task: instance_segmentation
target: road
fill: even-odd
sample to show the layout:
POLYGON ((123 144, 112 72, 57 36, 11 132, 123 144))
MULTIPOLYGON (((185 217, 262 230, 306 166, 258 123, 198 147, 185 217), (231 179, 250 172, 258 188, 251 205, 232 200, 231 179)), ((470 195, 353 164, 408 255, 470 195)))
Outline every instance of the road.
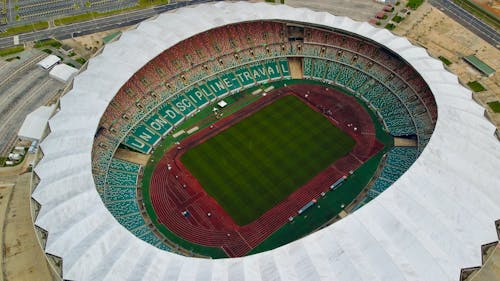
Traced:
POLYGON ((48 77, 48 73, 35 65, 42 57, 47 55, 39 51, 40 55, 37 53, 23 63, 21 67, 11 66, 1 70, 1 77, 10 71, 15 74, 4 81, 0 81, 0 112, 2 112, 2 118, 0 122, 0 152, 0 156, 6 156, 17 140, 17 134, 27 114, 40 106, 45 104, 56 96, 65 85, 48 77))
MULTIPOLYGON (((50 38, 65 39, 78 36, 86 35, 111 29, 133 25, 146 19, 167 11, 189 5, 209 2, 220 1, 222 0, 194 0, 186 2, 178 2, 171 4, 165 5, 139 10, 129 12, 108 17, 96 19, 84 22, 50 28, 50 29, 20 34, 19 39, 20 44, 27 42, 35 41, 50 38)), ((14 46, 14 36, 0 37, 0 48, 14 46)))
POLYGON ((498 49, 500 48, 500 35, 495 29, 484 23, 480 20, 471 14, 467 11, 457 5, 450 0, 430 0, 429 3, 439 9, 453 19, 487 42, 493 46, 498 49))

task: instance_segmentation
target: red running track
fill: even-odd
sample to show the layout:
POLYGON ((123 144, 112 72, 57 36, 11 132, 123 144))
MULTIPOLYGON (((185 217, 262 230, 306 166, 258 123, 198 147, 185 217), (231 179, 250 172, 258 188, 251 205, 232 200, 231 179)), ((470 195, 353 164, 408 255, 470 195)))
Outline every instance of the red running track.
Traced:
POLYGON ((193 243, 213 247, 220 247, 231 257, 243 256, 287 222, 289 217, 296 215, 297 210, 313 199, 319 197, 321 192, 327 191, 330 185, 350 171, 355 169, 380 150, 384 146, 375 139, 375 128, 368 113, 354 98, 332 89, 317 85, 294 85, 278 89, 248 106, 214 124, 214 128, 207 128, 185 139, 176 147, 167 152, 159 162, 153 173, 150 186, 151 201, 159 221, 175 234, 193 243), (350 153, 332 164, 290 195, 283 201, 269 210, 252 223, 242 226, 237 225, 212 197, 207 194, 197 180, 181 163, 180 156, 192 147, 203 142, 282 96, 293 93, 315 110, 327 117, 332 123, 355 139, 356 145, 350 153), (187 210, 191 215, 185 218, 181 212, 187 210))

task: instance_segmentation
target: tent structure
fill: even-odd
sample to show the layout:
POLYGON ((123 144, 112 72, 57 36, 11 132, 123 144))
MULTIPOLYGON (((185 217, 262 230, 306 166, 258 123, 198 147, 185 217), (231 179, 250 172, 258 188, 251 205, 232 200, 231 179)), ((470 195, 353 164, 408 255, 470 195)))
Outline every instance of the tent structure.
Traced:
POLYGON ((38 61, 37 65, 46 70, 50 69, 53 66, 61 61, 61 59, 55 55, 50 54, 39 62, 38 61))
POLYGON ((18 138, 22 140, 38 141, 41 140, 48 125, 48 121, 55 111, 57 105, 55 104, 49 106, 42 106, 27 115, 18 133, 18 138))
POLYGON ((66 64, 59 64, 55 66, 54 66, 50 72, 49 71, 49 76, 61 82, 66 83, 71 80, 75 76, 78 71, 79 70, 66 64))
POLYGON ((140 24, 137 29, 125 32, 119 40, 106 46, 102 54, 92 59, 87 69, 75 78, 73 89, 61 99, 61 110, 49 122, 51 133, 40 145, 45 155, 34 170, 41 180, 32 195, 42 206, 35 223, 48 232, 45 251, 63 259, 63 279, 74 280, 338 280, 458 280, 461 268, 481 265, 480 245, 498 240, 494 223, 500 213, 500 195, 498 191, 500 159, 500 144, 494 136, 495 128, 483 115, 484 109, 472 100, 471 92, 459 84, 457 77, 444 69, 440 61, 431 57, 424 49, 413 45, 406 39, 364 23, 326 13, 280 5, 218 2, 180 9, 140 24), (156 56, 182 40, 215 27, 237 22, 266 19, 290 21, 327 27, 354 33, 384 45, 398 54, 420 73, 435 96, 439 115, 433 135, 422 154, 407 172, 382 194, 355 212, 327 227, 277 249, 241 258, 215 260, 187 257, 161 250, 139 239, 121 226, 105 207, 95 188, 91 167, 92 145, 100 118, 119 89, 135 72, 156 56))

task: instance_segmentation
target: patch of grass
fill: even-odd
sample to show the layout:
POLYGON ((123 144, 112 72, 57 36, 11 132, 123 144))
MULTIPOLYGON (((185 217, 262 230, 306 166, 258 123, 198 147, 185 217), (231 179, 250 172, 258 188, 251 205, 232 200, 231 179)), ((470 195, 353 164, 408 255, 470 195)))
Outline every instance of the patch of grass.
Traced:
POLYGON ((491 102, 487 103, 490 108, 496 113, 500 113, 500 101, 493 101, 495 102, 491 102))
POLYGON ((44 39, 46 40, 36 41, 34 46, 35 48, 39 48, 49 46, 51 46, 55 48, 59 48, 63 45, 60 42, 54 39, 44 39))
POLYGON ((2 57, 18 53, 24 51, 24 46, 20 45, 12 47, 1 49, 0 50, 0 56, 2 56, 2 57))
POLYGON ((189 169, 202 185, 205 191, 217 201, 223 209, 227 211, 237 224, 245 225, 253 221, 284 199, 329 165, 345 155, 354 147, 355 141, 345 133, 331 124, 325 117, 310 108, 295 96, 285 96, 208 140, 191 149, 181 156, 181 161, 189 169))
POLYGON ((5 60, 8 62, 13 61, 13 60, 18 59, 19 61, 20 57, 18 56, 14 56, 16 57, 12 57, 5 60))
POLYGON ((0 32, 0 37, 3 37, 12 35, 16 34, 25 33, 33 31, 47 29, 49 25, 48 26, 48 22, 37 22, 39 23, 35 23, 27 25, 15 27, 8 28, 5 32, 0 32))
POLYGON ((494 15, 494 14, 489 11, 478 5, 473 1, 465 0, 453 0, 457 5, 461 6, 461 7, 482 20, 496 29, 500 28, 500 19, 494 15))
POLYGON ((381 24, 380 20, 379 22, 378 20, 376 23, 377 26, 380 26, 381 24))
POLYGON ((343 210, 342 206, 350 204, 368 183, 375 172, 382 158, 383 154, 387 152, 390 148, 386 148, 379 152, 362 165, 338 188, 332 191, 327 192, 325 196, 318 198, 317 204, 308 210, 306 215, 296 216, 293 221, 285 224, 271 235, 265 239, 262 243, 246 254, 250 255, 273 249, 291 242, 304 236, 325 224, 326 218, 334 218, 343 210))
POLYGON ((381 19, 384 20, 388 18, 388 15, 386 14, 385 13, 381 19))
POLYGON ((52 50, 48 49, 43 49, 42 51, 48 54, 52 54, 52 50))
POLYGON ((85 59, 80 57, 81 58, 76 58, 78 59, 74 60, 82 65, 85 64, 86 60, 85 59))
MULTIPOLYGON (((117 10, 105 12, 91 12, 70 16, 57 19, 53 20, 56 26, 65 25, 94 19, 99 18, 115 15, 125 12, 136 10, 158 5, 170 3, 168 0, 154 0, 150 1, 146 0, 140 0, 136 6, 124 8, 124 9, 117 10)), ((85 4, 86 7, 90 7, 91 3, 87 1, 85 4)))
POLYGON ((394 22, 399 23, 404 20, 404 17, 402 17, 398 15, 397 15, 393 17, 392 20, 394 22))
POLYGON ((77 68, 74 64, 70 63, 65 63, 68 65, 72 67, 77 68))
POLYGON ((485 91, 487 89, 484 86, 477 81, 470 81, 472 82, 468 82, 467 84, 472 91, 477 92, 485 91))
POLYGON ((414 10, 418 8, 419 6, 423 4, 424 0, 409 0, 406 6, 414 10))
POLYGON ((169 2, 169 0, 139 0, 138 3, 139 6, 142 7, 146 7, 158 5, 164 4, 168 4, 169 2))
POLYGON ((446 58, 442 56, 437 57, 447 66, 451 65, 453 63, 450 61, 446 58))
POLYGON ((385 28, 389 30, 393 30, 397 27, 393 24, 391 23, 387 23, 389 24, 386 24, 385 28))
POLYGON ((71 52, 67 55, 70 57, 72 57, 76 55, 76 53, 75 52, 71 52))

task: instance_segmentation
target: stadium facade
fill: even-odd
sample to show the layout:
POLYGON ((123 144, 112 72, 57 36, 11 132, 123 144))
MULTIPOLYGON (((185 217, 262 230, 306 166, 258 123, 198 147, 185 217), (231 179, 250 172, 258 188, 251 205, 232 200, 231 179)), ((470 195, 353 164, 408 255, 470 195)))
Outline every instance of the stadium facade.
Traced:
POLYGON ((444 69, 440 61, 430 57, 426 51, 385 30, 363 23, 325 13, 279 5, 222 2, 184 8, 143 23, 136 29, 124 33, 120 40, 107 46, 101 54, 90 60, 87 69, 75 78, 73 89, 61 99, 59 113, 48 122, 52 133, 40 144, 44 157, 34 169, 40 180, 32 196, 42 206, 34 223, 49 233, 44 247, 47 254, 63 258, 62 277, 68 280, 458 280, 460 269, 481 264, 480 246, 498 239, 494 224, 500 213, 500 194, 496 185, 500 182, 500 145, 494 134, 496 129, 483 115, 484 109, 472 100, 470 91, 460 85, 456 77, 444 69), (330 226, 282 247, 266 252, 241 258, 211 260, 181 256, 156 248, 133 235, 110 214, 97 191, 92 172, 92 150, 99 123, 111 100, 132 75, 152 59, 177 43, 199 33, 219 26, 252 20, 283 20, 344 30, 375 41, 398 54, 419 72, 433 93, 438 111, 438 118, 431 139, 411 168, 385 192, 352 214, 330 226))

